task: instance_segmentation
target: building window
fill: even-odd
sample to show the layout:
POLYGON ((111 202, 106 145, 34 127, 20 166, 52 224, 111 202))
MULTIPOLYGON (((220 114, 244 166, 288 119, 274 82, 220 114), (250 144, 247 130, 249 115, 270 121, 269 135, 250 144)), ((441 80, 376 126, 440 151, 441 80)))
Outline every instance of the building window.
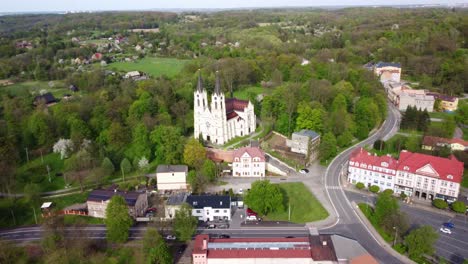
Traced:
POLYGON ((222 211, 225 213, 227 213, 227 210, 222 211))
POLYGON ((218 213, 219 213, 219 210, 216 210, 213 212, 218 213))
POLYGON ((196 210, 196 213, 201 213, 201 210, 196 210))

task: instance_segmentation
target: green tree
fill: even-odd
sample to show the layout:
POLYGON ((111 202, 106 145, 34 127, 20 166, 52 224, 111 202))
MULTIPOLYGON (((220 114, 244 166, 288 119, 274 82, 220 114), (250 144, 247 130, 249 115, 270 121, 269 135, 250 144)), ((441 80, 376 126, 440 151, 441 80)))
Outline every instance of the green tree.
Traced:
POLYGON ((381 192, 378 196, 377 199, 374 212, 374 216, 377 222, 377 223, 381 224, 385 218, 386 218, 399 213, 399 205, 397 199, 390 194, 385 192, 381 192))
POLYGON ((105 157, 102 162, 101 164, 101 168, 103 169, 106 176, 109 176, 113 174, 115 170, 114 164, 112 162, 109 158, 105 157))
POLYGON ((408 138, 405 142, 405 145, 406 149, 412 152, 416 152, 419 150, 420 150, 421 141, 421 137, 418 136, 418 135, 414 135, 409 137, 408 138))
POLYGON ((411 259, 417 262, 421 261, 424 255, 432 255, 436 252, 433 246, 439 236, 434 230, 431 226, 423 226, 419 228, 412 231, 405 237, 404 242, 408 250, 408 254, 411 259))
POLYGON ((123 174, 123 178, 124 177, 125 177, 124 175, 129 173, 132 171, 132 166, 130 162, 127 158, 125 158, 121 161, 120 166, 121 173, 123 174))
POLYGON ((284 198, 279 186, 271 183, 267 180, 259 180, 252 183, 250 191, 248 191, 245 197, 245 203, 251 208, 256 211, 265 215, 271 212, 282 211, 284 207, 284 198))
POLYGON ((441 199, 435 199, 433 200, 433 204, 436 208, 440 209, 444 209, 448 208, 448 203, 445 201, 441 199))
POLYGON ((184 158, 184 163, 193 168, 199 169, 203 165, 206 158, 206 151, 202 144, 197 140, 194 138, 190 138, 185 145, 184 149, 183 160, 184 158))
POLYGON ((129 214, 127 203, 123 197, 119 195, 114 195, 111 199, 106 209, 106 215, 105 222, 107 230, 107 238, 109 242, 122 243, 126 242, 128 238, 129 234, 129 230, 133 223, 133 221, 129 214))
POLYGON ((127 157, 131 159, 140 158, 144 157, 150 159, 151 157, 151 144, 149 139, 149 135, 148 131, 146 127, 143 123, 139 123, 133 128, 132 135, 132 141, 130 146, 125 153, 127 157))
POLYGON ((465 203, 461 201, 456 201, 451 204, 452 210, 458 213, 466 213, 467 209, 465 203))
POLYGON ((324 112, 321 108, 312 109, 309 103, 303 102, 299 102, 297 109, 298 115, 296 121, 296 130, 307 129, 315 131, 318 133, 322 133, 323 131, 324 116, 324 112))
POLYGON ((355 185, 357 189, 359 189, 360 190, 365 188, 365 187, 364 183, 360 182, 357 182, 359 183, 355 183, 357 184, 355 185))
POLYGON ((154 228, 150 227, 147 230, 143 238, 143 245, 142 249, 147 263, 150 264, 154 263, 163 264, 168 264, 173 263, 172 255, 171 255, 168 247, 166 243, 160 233, 154 228))
POLYGON ((192 207, 187 204, 183 204, 180 209, 181 210, 176 211, 173 229, 179 241, 184 241, 182 242, 190 241, 195 233, 198 221, 196 217, 192 216, 192 207))
POLYGON ((380 189, 380 187, 376 185, 373 185, 369 187, 369 191, 371 191, 373 193, 378 193, 380 189))
POLYGON ((179 129, 175 127, 171 126, 159 126, 151 132, 150 136, 151 142, 155 144, 155 157, 158 164, 176 164, 180 163, 182 156, 183 150, 183 146, 184 139, 179 129))
POLYGON ((208 159, 206 159, 204 163, 203 162, 202 171, 203 175, 206 176, 209 181, 212 182, 216 179, 216 164, 212 161, 208 159))
POLYGON ((337 143, 334 135, 330 132, 329 132, 325 134, 321 140, 319 149, 319 153, 320 159, 322 162, 327 160, 335 156, 337 151, 336 149, 337 143))
POLYGON ((352 133, 348 130, 347 130, 342 133, 342 134, 337 137, 337 145, 340 147, 345 147, 350 146, 352 142, 354 137, 353 137, 352 133))

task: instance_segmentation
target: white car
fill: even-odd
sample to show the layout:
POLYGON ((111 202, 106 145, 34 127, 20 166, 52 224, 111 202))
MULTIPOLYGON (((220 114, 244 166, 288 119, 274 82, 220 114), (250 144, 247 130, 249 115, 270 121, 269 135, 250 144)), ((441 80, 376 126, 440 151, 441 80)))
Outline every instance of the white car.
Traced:
POLYGON ((247 216, 246 220, 251 221, 257 221, 258 220, 257 216, 253 215, 249 215, 251 216, 247 216))
POLYGON ((166 238, 166 240, 176 240, 176 236, 171 235, 167 235, 166 238))
POLYGON ((450 229, 442 227, 441 226, 440 231, 447 234, 451 234, 452 233, 450 229))
POLYGON ((239 189, 238 194, 243 194, 243 189, 241 189, 243 188, 239 189))

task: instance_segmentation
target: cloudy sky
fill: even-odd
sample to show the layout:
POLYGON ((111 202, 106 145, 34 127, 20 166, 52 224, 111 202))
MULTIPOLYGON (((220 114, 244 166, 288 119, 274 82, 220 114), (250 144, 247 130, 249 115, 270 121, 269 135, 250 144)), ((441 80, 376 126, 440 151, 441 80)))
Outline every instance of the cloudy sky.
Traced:
POLYGON ((40 11, 61 11, 84 10, 134 10, 166 8, 228 8, 251 7, 273 7, 296 6, 321 6, 326 5, 330 6, 337 5, 388 5, 389 3, 397 5, 412 4, 429 4, 440 3, 444 4, 467 3, 468 0, 396 0, 392 1, 378 0, 327 0, 329 1, 317 0, 233 0, 228 1, 224 0, 132 0, 134 1, 122 0, 24 0, 20 1, 0 0, 0 12, 17 12, 40 11))

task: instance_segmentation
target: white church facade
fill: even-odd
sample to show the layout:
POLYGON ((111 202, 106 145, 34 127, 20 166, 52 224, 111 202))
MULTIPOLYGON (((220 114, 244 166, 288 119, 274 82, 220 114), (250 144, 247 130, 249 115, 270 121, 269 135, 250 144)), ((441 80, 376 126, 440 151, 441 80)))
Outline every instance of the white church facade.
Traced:
POLYGON ((203 139, 212 143, 221 145, 238 136, 244 136, 253 133, 256 128, 256 119, 253 104, 249 101, 232 98, 226 98, 221 89, 219 76, 217 72, 214 92, 211 96, 211 102, 208 101, 208 96, 207 92, 203 87, 203 82, 200 74, 198 80, 197 88, 194 94, 194 135, 197 139, 201 135, 203 139))

